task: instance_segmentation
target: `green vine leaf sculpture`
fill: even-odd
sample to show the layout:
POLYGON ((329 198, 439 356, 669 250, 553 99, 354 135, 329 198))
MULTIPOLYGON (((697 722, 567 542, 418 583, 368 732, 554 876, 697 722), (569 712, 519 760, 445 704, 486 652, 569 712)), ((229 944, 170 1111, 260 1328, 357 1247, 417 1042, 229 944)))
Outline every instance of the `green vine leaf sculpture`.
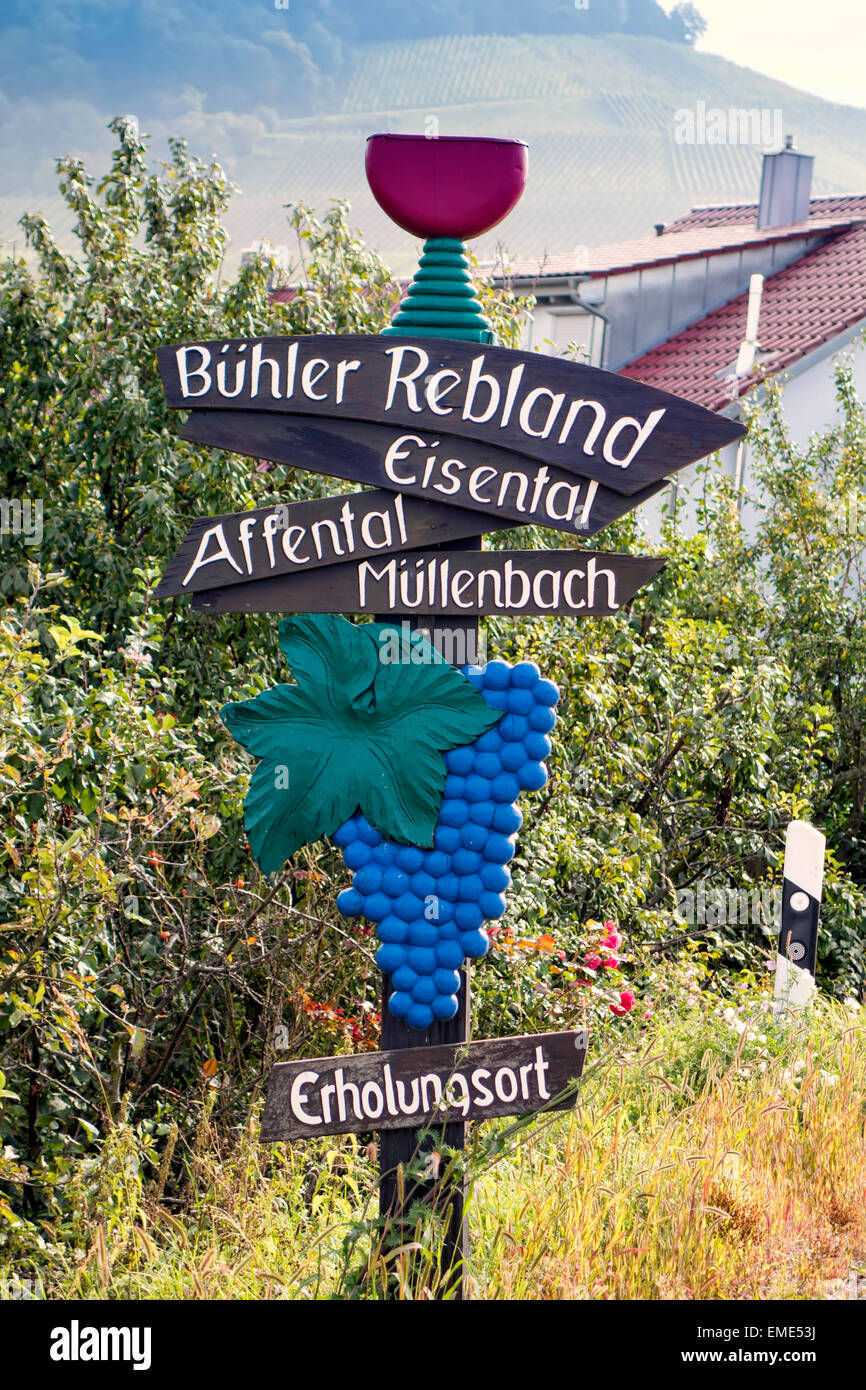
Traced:
POLYGON ((493 710, 462 673, 447 663, 421 635, 389 624, 354 624, 335 615, 306 615, 281 621, 278 641, 298 684, 278 684, 250 700, 224 705, 219 715, 233 736, 261 761, 254 770, 245 804, 245 825, 253 855, 264 873, 274 873, 300 846, 332 833, 359 809, 384 836, 408 845, 431 846, 446 778, 443 752, 475 740, 501 718, 501 711, 493 710))

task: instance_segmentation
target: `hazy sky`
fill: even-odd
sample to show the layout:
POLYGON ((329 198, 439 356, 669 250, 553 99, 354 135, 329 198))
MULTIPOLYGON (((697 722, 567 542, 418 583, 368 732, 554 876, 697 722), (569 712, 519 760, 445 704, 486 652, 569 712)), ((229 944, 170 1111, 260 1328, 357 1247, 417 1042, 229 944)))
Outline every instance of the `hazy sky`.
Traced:
POLYGON ((866 108, 866 0, 696 0, 697 6, 708 22, 708 30, 698 47, 702 50, 715 53, 830 100, 866 108))

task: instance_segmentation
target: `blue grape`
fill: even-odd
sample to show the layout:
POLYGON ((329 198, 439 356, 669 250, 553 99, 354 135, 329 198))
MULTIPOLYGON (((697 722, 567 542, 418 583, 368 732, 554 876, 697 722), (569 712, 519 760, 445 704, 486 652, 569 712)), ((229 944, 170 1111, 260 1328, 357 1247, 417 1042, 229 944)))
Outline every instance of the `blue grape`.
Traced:
POLYGON ((392 976, 392 983, 396 990, 410 993, 415 983, 419 977, 416 972, 405 964, 398 967, 394 972, 392 976))
POLYGON ((528 717, 528 724, 534 730, 546 733, 553 729, 556 721, 556 717, 553 710, 544 706, 538 705, 530 713, 528 717))
MULTIPOLYGON (((388 869, 381 877, 378 885, 390 897, 395 899, 408 890, 411 882, 409 875, 400 869, 394 867, 388 869)), ((356 875, 356 885, 362 893, 365 889, 357 881, 356 875)))
POLYGON ((438 992, 433 976, 420 976, 416 981, 411 991, 414 1002, 425 1004, 431 1004, 436 997, 438 992))
POLYGON ((523 747, 529 758, 541 762, 551 753, 551 740, 542 732, 530 731, 523 741, 523 747))
POLYGON ((369 845, 356 838, 344 849, 344 861, 348 867, 354 870, 360 869, 372 860, 373 852, 369 845))
MULTIPOLYGON (((460 837, 459 828, 442 824, 441 820, 434 833, 434 843, 437 850, 443 851, 447 856, 460 846, 460 837)), ((450 867, 450 857, 447 865, 450 867)))
POLYGON ((506 771, 517 772, 527 759, 527 750, 524 743, 516 742, 509 742, 503 745, 501 753, 501 765, 506 771))
POLYGON ((370 862, 357 871, 354 878, 354 887, 365 897, 377 892, 382 887, 383 872, 380 866, 370 862))
POLYGON ((409 937, 410 927, 408 923, 392 914, 389 914, 378 923, 378 933, 380 940, 384 943, 405 943, 409 937))
POLYGON ((342 914, 349 917, 360 916, 365 906, 365 900, 358 890, 353 887, 342 891, 337 898, 337 907, 342 914))
POLYGON ((532 688, 540 680, 540 671, 535 663, 527 662, 519 662, 512 668, 511 679, 511 685, 515 688, 521 689, 532 688))
MULTIPOLYGON (((491 788, 491 780, 474 772, 466 781, 464 792, 467 803, 482 803, 488 798, 491 788)), ((467 813, 462 824, 469 818, 470 808, 465 806, 467 813)))
POLYGON ((501 691, 507 690, 511 683, 512 668, 505 661, 495 660, 488 663, 482 670, 483 685, 486 699, 487 692, 492 690, 501 691))
POLYGON ((547 778, 546 768, 543 763, 528 760, 518 771, 517 776, 521 788, 527 790, 537 790, 545 785, 547 778))
POLYGON ((423 915, 424 901, 411 892, 404 892, 393 902, 393 910, 396 915, 409 923, 423 915))
POLYGON ((356 823, 358 830, 358 837, 365 843, 371 846, 375 846, 379 844, 383 838, 379 831, 370 825, 363 816, 358 816, 356 823))
POLYGON ((421 919, 417 919, 408 925, 408 939, 411 944, 426 947, 435 946, 439 938, 439 931, 436 923, 421 919))
POLYGON ((474 753, 472 747, 465 745, 452 750, 445 754, 445 763, 449 773, 465 777, 472 770, 474 762, 474 753))
POLYGON ((454 909, 454 922, 456 931, 473 930, 481 927, 484 920, 483 914, 478 902, 465 900, 458 903, 454 909))
MULTIPOLYGON (((450 860, 449 855, 439 848, 425 854, 424 865, 424 870, 435 880, 447 872, 450 866, 450 860)), ((462 843, 462 833, 459 841, 462 843)))
POLYGON ((457 940, 440 942, 440 944, 436 949, 437 960, 440 966, 452 968, 456 970, 463 964, 464 956, 461 944, 457 940))
POLYGON ((395 858, 398 867, 410 875, 415 873, 422 867, 424 859, 424 851, 414 846, 399 846, 395 858))
POLYGON ((460 838, 461 846, 480 853, 484 850, 489 840, 489 836, 485 827, 476 823, 469 822, 461 829, 460 838))
POLYGON ((491 799, 496 803, 514 803, 521 789, 521 785, 516 776, 507 772, 503 772, 496 778, 491 787, 491 799))
POLYGON ((446 782, 432 849, 401 845, 387 840, 358 812, 335 831, 333 839, 353 873, 353 884, 338 895, 337 905, 343 915, 364 917, 378 926, 377 963, 391 981, 390 1012, 415 1029, 428 1029, 436 1019, 452 1019, 459 1009, 460 970, 466 960, 483 958, 491 944, 483 925, 505 913, 516 835, 524 819, 515 803, 521 790, 535 790, 545 785, 558 690, 531 661, 509 664, 496 659, 482 668, 466 667, 463 672, 501 719, 474 743, 445 753, 446 782))
MULTIPOLYGON (((476 851, 462 846, 452 855, 452 862, 455 872, 459 875, 474 874, 478 869, 481 862, 481 854, 476 851)), ((362 887, 358 885, 361 892, 367 891, 362 887)), ((366 872, 362 869, 361 873, 366 872)))
POLYGON ((519 716, 524 716, 528 715, 536 703, 532 691, 524 689, 512 689, 508 695, 507 707, 509 711, 519 716))

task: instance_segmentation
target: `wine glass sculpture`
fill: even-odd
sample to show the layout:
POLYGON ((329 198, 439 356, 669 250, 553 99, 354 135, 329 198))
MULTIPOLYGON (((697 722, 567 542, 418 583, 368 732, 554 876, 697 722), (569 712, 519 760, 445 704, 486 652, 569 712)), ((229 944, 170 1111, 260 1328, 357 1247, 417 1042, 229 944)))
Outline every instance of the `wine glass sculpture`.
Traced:
POLYGON ((497 225, 513 209, 525 188, 529 151, 523 141, 478 137, 434 137, 376 133, 367 142, 366 169, 369 185, 379 205, 400 227, 425 240, 424 248, 416 274, 396 316, 384 334, 439 337, 492 343, 493 332, 473 288, 463 241, 480 235, 497 225))

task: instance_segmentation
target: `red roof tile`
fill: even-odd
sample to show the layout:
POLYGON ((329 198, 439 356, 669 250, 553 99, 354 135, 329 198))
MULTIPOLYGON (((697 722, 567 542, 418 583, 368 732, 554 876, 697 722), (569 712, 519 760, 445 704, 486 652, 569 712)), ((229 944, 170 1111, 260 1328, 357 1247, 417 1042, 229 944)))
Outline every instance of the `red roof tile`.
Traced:
MULTIPOLYGON (((667 225, 665 235, 696 229, 748 224, 754 227, 757 217, 758 203, 711 205, 694 208, 688 213, 667 225)), ((860 195, 833 195, 812 198, 810 204, 810 220, 838 219, 847 220, 866 216, 866 194, 860 195)))
MULTIPOLYGON (((825 234, 851 225, 851 215, 836 218, 810 219, 783 227, 758 230, 754 224, 737 224, 723 223, 717 226, 700 226, 601 246, 535 260, 520 261, 510 268, 507 278, 539 280, 581 274, 596 277, 621 273, 641 268, 716 254, 746 246, 771 243, 799 237, 825 234)), ((866 219, 866 198, 860 216, 866 219)))
MULTIPOLYGON (((737 395, 752 389, 768 370, 778 373, 866 317, 866 225, 857 225, 770 276, 765 281, 758 333, 761 348, 759 372, 740 381, 737 395)), ((720 409, 731 400, 730 383, 716 374, 734 364, 744 335, 748 295, 743 293, 619 370, 621 374, 677 394, 711 409, 720 409)), ((830 201, 856 203, 866 211, 866 199, 812 200, 824 204, 830 201)))

